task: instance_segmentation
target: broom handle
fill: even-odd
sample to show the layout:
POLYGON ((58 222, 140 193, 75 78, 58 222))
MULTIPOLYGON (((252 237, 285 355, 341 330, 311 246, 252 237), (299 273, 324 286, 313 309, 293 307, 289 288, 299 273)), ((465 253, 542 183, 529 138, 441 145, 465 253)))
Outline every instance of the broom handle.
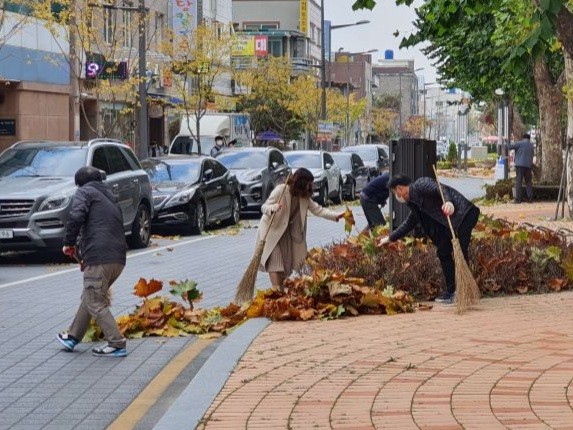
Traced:
MULTIPOLYGON (((432 165, 436 178, 436 182, 437 182, 441 197, 444 204, 446 203, 441 185, 437 178, 438 177, 435 165, 432 165)), ((446 216, 452 235, 453 238, 457 237, 456 236, 453 226, 451 222, 450 216, 446 216)))
MULTIPOLYGON (((274 219, 277 212, 278 211, 274 211, 271 216, 267 230, 264 235, 262 239, 262 242, 266 242, 266 239, 269 233, 274 219)), ((289 172, 284 182, 284 186, 283 190, 282 190, 278 200, 279 204, 280 204, 285 192, 288 187, 287 183, 291 175, 291 173, 289 172)))

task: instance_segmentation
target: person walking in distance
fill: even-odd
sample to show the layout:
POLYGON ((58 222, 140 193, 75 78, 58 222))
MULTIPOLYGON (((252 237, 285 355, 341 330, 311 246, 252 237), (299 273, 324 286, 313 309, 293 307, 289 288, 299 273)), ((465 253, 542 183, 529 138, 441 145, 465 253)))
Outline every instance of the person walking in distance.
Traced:
POLYGON ((298 271, 302 265, 307 253, 306 235, 307 225, 307 211, 310 211, 313 215, 334 221, 339 221, 345 213, 337 213, 324 208, 312 200, 314 175, 306 168, 299 168, 288 180, 286 184, 282 184, 276 187, 262 206, 261 210, 263 214, 258 231, 257 244, 261 241, 264 234, 270 228, 262 254, 260 271, 268 272, 273 288, 283 289, 282 283, 294 270, 298 271), (273 213, 276 213, 272 223, 270 221, 273 213))
POLYGON ((528 202, 532 202, 533 197, 532 174, 532 169, 534 154, 534 146, 530 140, 530 135, 526 133, 522 136, 523 139, 513 144, 508 144, 508 150, 515 150, 515 159, 514 163, 516 172, 516 194, 514 202, 518 204, 522 202, 522 196, 523 192, 522 187, 523 181, 525 181, 527 200, 528 202))
POLYGON ((380 245, 385 245, 403 238, 419 223, 437 248, 437 254, 440 261, 446 284, 446 291, 436 297, 435 301, 453 305, 455 301, 455 263, 453 257, 452 235, 448 223, 447 217, 449 217, 459 241, 464 257, 468 262, 468 250, 471 239, 471 233, 477 223, 480 212, 479 208, 467 199, 458 191, 446 185, 442 185, 444 196, 443 202, 437 181, 429 177, 421 177, 414 182, 406 175, 395 175, 388 183, 389 188, 399 202, 407 205, 410 210, 409 214, 402 224, 389 235, 380 241, 380 245))
POLYGON ((389 178, 389 172, 384 172, 369 182, 360 193, 360 203, 368 223, 368 229, 371 230, 380 225, 385 225, 386 221, 381 210, 386 204, 389 196, 388 184, 389 178))
POLYGON ((89 166, 80 168, 75 175, 75 182, 78 187, 73 197, 72 208, 66 220, 63 253, 72 256, 76 254, 75 246, 79 236, 79 248, 83 266, 83 290, 79 307, 69 330, 58 334, 56 339, 69 351, 73 351, 77 344, 81 341, 89 327, 91 319, 94 318, 104 335, 108 345, 92 348, 92 355, 104 357, 123 357, 127 355, 126 340, 121 334, 118 326, 109 308, 108 291, 125 267, 127 250, 122 213, 114 196, 103 182, 101 170, 89 166))

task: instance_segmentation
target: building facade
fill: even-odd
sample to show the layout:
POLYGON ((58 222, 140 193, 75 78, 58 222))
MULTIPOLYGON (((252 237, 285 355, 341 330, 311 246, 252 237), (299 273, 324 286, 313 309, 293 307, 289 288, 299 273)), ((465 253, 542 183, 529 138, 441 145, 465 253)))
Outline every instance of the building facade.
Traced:
POLYGON ((5 149, 17 141, 31 139, 67 140, 69 132, 69 66, 60 49, 67 49, 67 42, 63 31, 55 38, 44 27, 41 22, 29 16, 30 11, 19 8, 11 8, 9 2, 2 3, 0 26, 0 150, 5 149))
POLYGON ((418 97, 419 93, 418 80, 413 60, 398 60, 391 58, 389 59, 379 60, 373 67, 373 74, 378 77, 379 84, 374 93, 374 97, 381 98, 385 96, 392 96, 398 100, 398 118, 399 130, 402 130, 402 126, 406 123, 411 116, 420 114, 419 110, 418 97))

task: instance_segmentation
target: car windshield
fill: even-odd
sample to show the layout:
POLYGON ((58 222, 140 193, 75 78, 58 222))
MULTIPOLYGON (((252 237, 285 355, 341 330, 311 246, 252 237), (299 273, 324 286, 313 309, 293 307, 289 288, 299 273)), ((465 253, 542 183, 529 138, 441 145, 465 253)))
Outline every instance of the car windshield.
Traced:
POLYGON ((44 147, 10 148, 0 155, 0 177, 43 176, 58 176, 73 177, 78 169, 85 165, 87 153, 86 148, 53 146, 54 147, 44 147))
POLYGON ((312 153, 285 153, 285 157, 286 157, 290 165, 295 168, 301 168, 301 167, 309 169, 321 169, 322 167, 321 155, 312 153))
MULTIPOLYGON (((196 140, 191 137, 187 136, 178 136, 176 138, 171 146, 169 153, 172 154, 197 154, 198 150, 196 140)), ((201 144, 201 154, 209 155, 211 150, 215 144, 214 137, 206 136, 201 136, 200 142, 201 144)))
POLYGON ((346 170, 352 170, 351 161, 351 156, 347 154, 335 153, 331 153, 332 156, 335 162, 341 169, 346 170))
POLYGON ((358 147, 344 148, 343 151, 346 152, 352 152, 357 154, 365 161, 374 161, 374 162, 378 160, 378 152, 376 147, 366 146, 356 146, 358 147))
POLYGON ((229 169, 259 169, 267 167, 267 155, 265 152, 243 151, 237 151, 239 152, 225 153, 218 156, 217 159, 219 161, 229 169))
POLYGON ((201 168, 201 164, 200 160, 191 160, 187 163, 169 163, 161 161, 157 161, 143 160, 142 165, 153 183, 170 182, 193 183, 198 182, 201 168))

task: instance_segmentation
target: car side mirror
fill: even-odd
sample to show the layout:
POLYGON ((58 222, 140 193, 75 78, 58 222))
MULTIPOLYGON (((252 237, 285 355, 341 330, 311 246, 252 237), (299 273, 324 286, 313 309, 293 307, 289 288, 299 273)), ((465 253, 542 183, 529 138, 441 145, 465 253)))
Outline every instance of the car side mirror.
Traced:
POLYGON ((270 168, 271 170, 275 170, 279 167, 279 163, 277 162, 272 162, 270 168))
POLYGON ((212 169, 208 169, 204 172, 203 177, 203 181, 206 182, 211 180, 212 179, 213 171, 212 169))
POLYGON ((101 175, 102 181, 105 181, 107 179, 106 172, 103 170, 99 169, 101 175))
POLYGON ((358 168, 361 166, 357 163, 354 163, 353 166, 354 169, 358 168))
POLYGON ((326 163, 325 166, 326 169, 330 169, 332 166, 332 164, 328 163, 326 163))

